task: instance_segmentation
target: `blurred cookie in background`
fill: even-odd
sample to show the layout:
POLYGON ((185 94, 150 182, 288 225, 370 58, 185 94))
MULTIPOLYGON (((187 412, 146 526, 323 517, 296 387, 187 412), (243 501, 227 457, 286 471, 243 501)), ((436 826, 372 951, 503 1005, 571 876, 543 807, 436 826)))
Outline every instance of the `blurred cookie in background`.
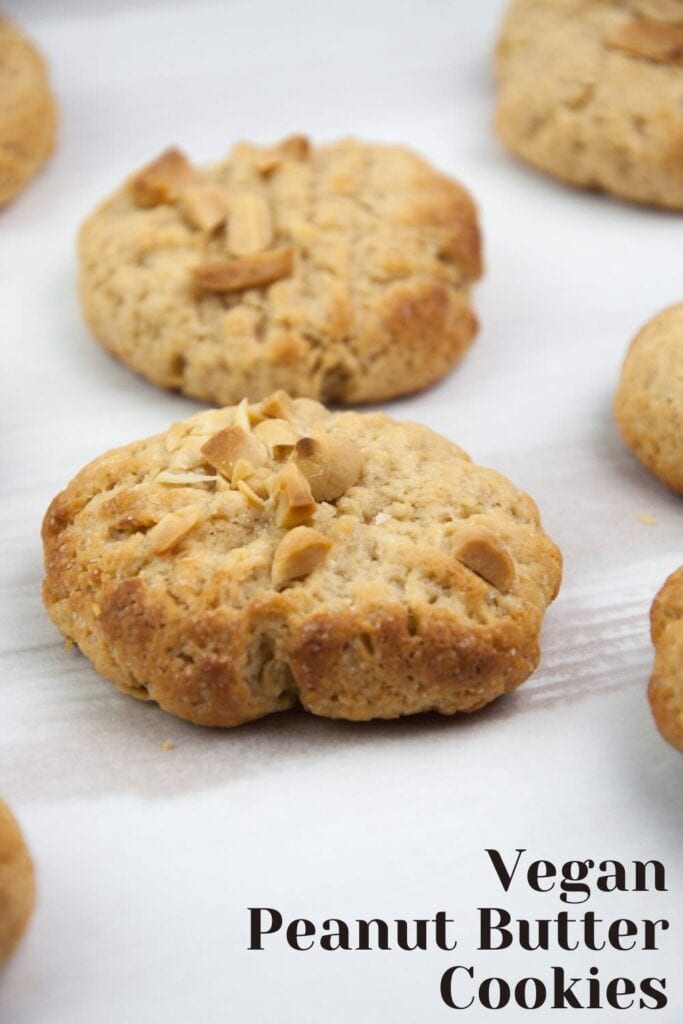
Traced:
POLYGON ((683 2, 675 0, 514 0, 505 18, 495 54, 499 90, 494 130, 509 150, 537 168, 575 185, 605 190, 623 198, 674 209, 683 209, 683 2))
POLYGON ((670 576, 655 598, 651 612, 651 632, 655 653, 655 665, 649 685, 648 694, 653 714, 658 728, 663 737, 676 748, 683 751, 683 566, 670 576))
POLYGON ((341 403, 369 402, 420 390, 440 379, 465 354, 477 330, 477 321, 470 304, 470 289, 483 270, 476 209, 467 191, 408 149, 348 139, 317 147, 298 134, 270 147, 239 143, 222 163, 206 168, 194 167, 178 149, 170 149, 137 173, 94 211, 80 231, 80 295, 85 316, 96 338, 112 353, 158 386, 176 389, 217 406, 262 398, 274 389, 286 389, 291 395, 341 403))
POLYGON ((35 896, 34 872, 30 856, 19 826, 6 804, 0 800, 0 965, 13 953, 26 927, 34 906, 35 896))
POLYGON ((24 37, 12 22, 0 15, 0 206, 10 201, 43 164, 54 148, 56 133, 56 105, 49 83, 44 61, 32 43, 24 37))
POLYGON ((683 494, 683 303, 665 310, 644 326, 631 344, 623 365, 614 404, 614 415, 625 442, 641 462, 666 485, 679 494, 683 494))

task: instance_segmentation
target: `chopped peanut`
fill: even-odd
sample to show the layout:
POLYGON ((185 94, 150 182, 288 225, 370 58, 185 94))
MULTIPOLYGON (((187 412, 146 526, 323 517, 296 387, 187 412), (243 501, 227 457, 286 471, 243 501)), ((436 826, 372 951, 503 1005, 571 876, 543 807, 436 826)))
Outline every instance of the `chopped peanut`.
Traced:
POLYGON ((288 529, 305 522, 310 519, 315 512, 316 506, 308 482, 295 464, 290 462, 286 464, 275 477, 273 481, 273 494, 277 499, 277 504, 275 517, 277 525, 288 529))
POLYGON ((252 192, 244 192, 237 195, 232 204, 227 236, 228 251, 237 256, 243 256, 264 251, 272 244, 273 230, 271 214, 267 201, 262 195, 252 192))
POLYGON ((340 432, 329 434, 319 430, 314 437, 304 437, 297 443, 293 457, 297 465, 310 484, 312 493, 316 501, 334 501, 346 492, 356 483, 361 471, 363 459, 359 448, 348 436, 340 432))
POLYGON ((290 247, 284 247, 228 260, 212 262, 195 266, 192 271, 195 283, 198 287, 208 291, 229 292, 264 286, 292 274, 294 269, 294 250, 290 247))
POLYGON ((166 514, 149 532, 149 536, 154 553, 159 554, 167 553, 188 534, 193 530, 203 517, 204 513, 204 505, 191 505, 184 509, 166 514))
POLYGON ((201 450, 206 460, 228 478, 231 478, 234 467, 238 460, 244 459, 254 466, 260 466, 265 463, 267 456, 266 447, 252 434, 246 432, 241 426, 230 426, 215 434, 204 443, 201 450))
POLYGON ((486 528, 475 526, 465 526, 456 537, 455 557, 472 571, 502 592, 506 592, 512 587, 515 577, 515 568, 513 560, 504 542, 494 533, 486 528))
POLYGON ((179 208, 191 226, 208 233, 212 232, 222 225, 228 215, 228 199, 226 193, 217 185, 210 183, 206 183, 188 187, 181 195, 179 201, 179 208))
POLYGON ((191 165, 183 153, 175 148, 169 148, 153 161, 138 172, 129 182, 129 188, 135 204, 142 207, 150 207, 162 204, 175 202, 186 188, 193 183, 195 173, 191 165))
POLYGON ((297 526, 285 535, 279 544, 275 552, 271 569, 271 578, 274 586, 280 586, 292 580, 308 575, 324 561, 333 543, 316 529, 304 526, 297 526))
POLYGON ((683 66, 683 25, 641 18, 636 18, 611 27, 607 32, 606 43, 613 48, 619 49, 633 56, 643 58, 660 63, 683 66))

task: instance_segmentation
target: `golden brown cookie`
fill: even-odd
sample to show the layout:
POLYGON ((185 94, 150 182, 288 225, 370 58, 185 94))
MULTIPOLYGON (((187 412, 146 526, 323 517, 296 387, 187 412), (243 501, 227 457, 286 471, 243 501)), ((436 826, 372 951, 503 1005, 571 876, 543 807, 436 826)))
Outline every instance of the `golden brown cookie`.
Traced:
POLYGON ((314 148, 304 136, 294 136, 274 146, 237 145, 223 163, 204 169, 193 167, 178 150, 169 150, 134 176, 87 219, 80 233, 80 293, 85 316, 95 336, 107 349, 157 385, 177 389, 216 405, 257 399, 280 387, 296 395, 348 403, 376 400, 425 388, 443 376, 469 347, 478 325, 469 303, 470 286, 482 273, 476 210, 466 191, 405 148, 364 144, 350 139, 314 148))
POLYGON ((651 613, 651 632, 655 653, 654 669, 649 685, 648 694, 653 714, 659 731, 668 742, 683 752, 683 566, 669 577, 653 602, 651 613))
POLYGON ((12 953, 25 929, 33 909, 35 898, 35 888, 33 868, 29 853, 18 825, 6 804, 0 800, 0 965, 4 962, 12 953))
POLYGON ((615 418, 626 443, 645 466, 674 491, 683 495, 683 303, 664 311, 647 324, 634 339, 626 356, 614 402, 615 418))
POLYGON ((43 164, 54 148, 56 125, 56 109, 42 58, 34 47, 10 21, 0 15, 0 206, 14 197, 43 164))
POLYGON ((475 710, 521 683, 537 666, 542 615, 559 590, 561 555, 543 531, 535 504, 497 472, 474 465, 460 448, 421 425, 395 421, 382 413, 332 413, 308 398, 293 401, 282 391, 259 403, 203 412, 161 434, 110 452, 86 466, 52 503, 43 522, 46 569, 44 600, 52 620, 118 688, 203 725, 232 726, 300 703, 316 715, 361 720, 435 710, 445 714, 475 710))
POLYGON ((495 60, 500 89, 494 127, 502 142, 531 165, 576 185, 605 190, 627 199, 678 209, 683 208, 683 4, 678 0, 513 0, 502 27, 495 60))

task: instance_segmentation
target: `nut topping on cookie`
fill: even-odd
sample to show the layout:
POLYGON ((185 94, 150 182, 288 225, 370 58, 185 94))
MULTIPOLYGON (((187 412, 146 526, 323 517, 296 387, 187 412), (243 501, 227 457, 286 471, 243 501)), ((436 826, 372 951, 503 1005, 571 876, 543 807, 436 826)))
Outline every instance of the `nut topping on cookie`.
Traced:
POLYGON ((287 159, 304 161, 310 154, 310 141, 305 135, 293 135, 284 139, 275 146, 264 149, 260 152, 256 160, 256 168, 262 175, 267 175, 279 167, 282 162, 287 159))
POLYGON ((288 393, 283 390, 278 390, 262 400, 260 410, 263 416, 271 418, 283 419, 291 421, 295 418, 295 407, 294 402, 288 393))
POLYGON ((228 250, 235 256, 245 256, 268 249, 273 239, 273 229, 271 213, 267 202, 263 196, 257 193, 244 191, 237 196, 232 206, 227 235, 228 250))
POLYGON ((290 246, 275 249, 230 260, 209 262, 193 268, 194 281, 198 287, 207 291, 223 292, 240 291, 248 288, 264 286, 292 274, 294 269, 294 251, 290 246))
POLYGON ((226 477, 230 478, 236 463, 240 460, 246 460, 253 466, 262 466, 266 461, 267 455, 265 445, 253 435, 247 432, 240 426, 230 426, 220 431, 203 444, 201 450, 207 461, 226 477))
POLYGON ((174 203, 188 186, 194 181, 195 173, 191 165, 183 153, 175 148, 169 148, 153 161, 137 173, 130 181, 129 186, 134 202, 141 207, 150 207, 166 203, 174 203))
POLYGON ((503 593, 510 589, 515 579, 515 569, 513 560, 504 542, 495 534, 487 529, 475 526, 466 527, 459 532, 456 542, 455 557, 472 571, 503 593))
POLYGON ((149 534, 153 551, 157 554, 163 554, 170 551, 188 534, 193 530, 203 517, 204 513, 204 507, 200 505, 191 505, 183 509, 175 512, 171 512, 164 516, 152 529, 149 534))
POLYGON ((226 218, 229 206, 227 195, 219 186, 209 183, 188 187, 179 198, 179 208, 192 227, 208 233, 213 232, 222 225, 226 218))
POLYGON ((315 501, 334 501, 347 492, 356 482, 359 476, 363 460, 362 455, 356 444, 348 437, 342 434, 329 434, 319 431, 315 437, 305 437, 298 441, 293 455, 297 465, 308 481, 315 501))
POLYGON ((332 546, 332 542, 317 530, 304 526, 297 526, 285 535, 275 551, 271 571, 271 578, 275 587, 295 579, 308 575, 324 561, 329 550, 332 546))
POLYGON ((679 65, 683 66, 683 25, 639 18, 635 18, 609 29, 606 38, 607 44, 613 48, 620 49, 632 55, 660 63, 679 65))
POLYGON ((277 498, 277 505, 275 515, 276 525, 289 529, 305 522, 311 518, 316 510, 316 505, 308 482, 295 463, 289 462, 276 475, 273 480, 272 489, 273 496, 277 498))
POLYGON ((266 444, 275 459, 282 459, 290 453, 297 443, 297 435, 287 420, 276 418, 264 419, 264 420, 254 427, 254 435, 266 444))

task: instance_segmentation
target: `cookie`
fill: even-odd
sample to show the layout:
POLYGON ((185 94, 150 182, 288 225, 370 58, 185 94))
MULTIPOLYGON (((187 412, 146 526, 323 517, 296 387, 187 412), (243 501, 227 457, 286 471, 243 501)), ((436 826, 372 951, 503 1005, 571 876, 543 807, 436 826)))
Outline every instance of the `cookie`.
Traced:
POLYGON ((480 242, 475 209, 468 193, 407 149, 348 140, 314 148, 304 136, 293 136, 274 146, 237 145, 226 161, 207 169, 194 168, 180 151, 171 148, 135 175, 87 219, 80 233, 80 292, 84 314, 95 336, 108 350, 157 385, 179 390, 218 406, 238 402, 247 394, 253 401, 278 388, 300 396, 344 403, 373 401, 425 388, 443 376, 468 348, 478 326, 469 301, 470 286, 481 274, 480 242))
POLYGON ((679 494, 683 494, 683 304, 678 304, 664 311, 647 324, 638 334, 631 345, 624 362, 614 404, 614 414, 624 440, 641 462, 662 481, 679 494))
POLYGON ((678 0, 514 0, 504 21, 495 59, 500 90, 494 126, 501 141, 514 153, 537 168, 575 185, 604 190, 626 199, 677 209, 683 209, 683 4, 678 0))
POLYGON ((25 929, 33 909, 35 897, 35 888, 33 868, 28 850, 18 825, 6 804, 0 800, 0 965, 12 954, 25 929))
POLYGON ((670 576, 654 600, 651 611, 651 632, 655 653, 655 661, 653 673, 649 683, 648 694, 654 718, 660 733, 672 745, 683 752, 683 566, 670 576))
POLYGON ((44 63, 36 49, 9 20, 0 15, 0 205, 5 204, 16 195, 43 164, 54 147, 56 128, 56 107, 50 88, 44 63))
POLYGON ((86 466, 52 503, 43 521, 46 573, 43 599, 54 622, 117 687, 183 718, 208 726, 231 726, 300 704, 315 715, 356 720, 393 717, 432 710, 445 714, 476 710, 524 681, 538 664, 541 621, 560 584, 560 552, 543 531, 535 504, 497 472, 474 465, 460 448, 421 425, 395 421, 383 413, 329 412, 319 403, 278 392, 261 402, 201 413, 161 434, 107 453, 86 466))

